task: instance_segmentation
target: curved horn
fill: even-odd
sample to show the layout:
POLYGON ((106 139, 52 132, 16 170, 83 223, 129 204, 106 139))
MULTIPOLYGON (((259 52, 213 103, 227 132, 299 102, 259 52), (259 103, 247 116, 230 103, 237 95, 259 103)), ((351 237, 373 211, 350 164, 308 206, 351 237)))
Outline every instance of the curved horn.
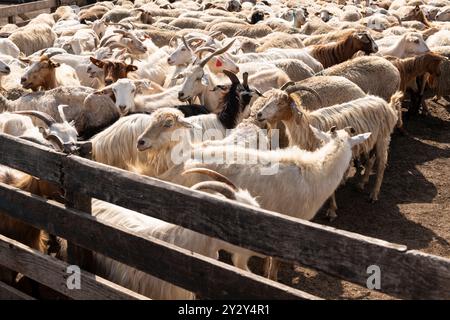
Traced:
POLYGON ((320 96, 317 91, 311 88, 305 86, 299 85, 295 85, 295 87, 288 88, 286 91, 288 94, 294 93, 292 92, 303 90, 303 91, 307 91, 313 94, 318 100, 321 106, 323 105, 323 102, 320 96))
POLYGON ((172 43, 174 39, 176 39, 180 38, 176 35, 172 37, 169 42, 169 46, 172 47, 172 43))
POLYGON ((206 190, 206 189, 215 191, 223 195, 227 198, 232 200, 236 200, 235 192, 234 191, 231 187, 224 183, 216 181, 206 181, 198 183, 191 187, 191 189, 196 190, 206 190))
POLYGON ((231 80, 232 84, 240 84, 240 81, 236 75, 232 72, 228 70, 224 69, 223 72, 227 77, 231 80))
POLYGON ((60 137, 56 136, 58 135, 51 134, 47 134, 49 135, 44 135, 44 138, 50 142, 54 142, 52 144, 59 148, 59 150, 57 151, 64 152, 64 144, 60 137))
POLYGON ((292 81, 289 81, 287 82, 280 87, 280 90, 285 90, 290 86, 294 85, 296 83, 292 81))
POLYGON ((209 60, 213 57, 217 55, 219 55, 225 52, 232 46, 235 41, 235 39, 234 39, 231 41, 225 46, 217 50, 209 55, 199 62, 200 67, 204 67, 209 60))
POLYGON ((44 55, 48 57, 46 58, 50 58, 49 59, 54 56, 59 54, 63 54, 61 52, 56 51, 52 52, 48 54, 44 55))
POLYGON ((129 35, 129 31, 118 29, 114 30, 113 29, 113 33, 115 33, 120 34, 124 36, 128 36, 129 35))
POLYGON ((106 42, 113 37, 117 35, 113 34, 111 35, 110 35, 101 39, 99 46, 102 47, 103 47, 106 42))
POLYGON ((33 116, 41 120, 49 127, 57 122, 56 121, 52 116, 51 116, 46 113, 34 110, 28 110, 24 111, 18 111, 12 112, 16 114, 29 115, 33 116))
POLYGON ((222 32, 220 31, 213 31, 209 33, 208 32, 208 36, 212 38, 216 38, 215 37, 222 34, 222 32))
POLYGON ((205 168, 192 168, 194 169, 189 169, 184 171, 182 174, 183 175, 187 174, 196 173, 204 174, 211 177, 217 181, 224 183, 231 187, 234 191, 238 190, 234 183, 229 180, 228 178, 221 174, 213 170, 205 168))
POLYGON ((182 38, 183 43, 187 49, 188 49, 192 52, 193 51, 189 44, 187 42, 184 36, 184 35, 180 38, 182 38))

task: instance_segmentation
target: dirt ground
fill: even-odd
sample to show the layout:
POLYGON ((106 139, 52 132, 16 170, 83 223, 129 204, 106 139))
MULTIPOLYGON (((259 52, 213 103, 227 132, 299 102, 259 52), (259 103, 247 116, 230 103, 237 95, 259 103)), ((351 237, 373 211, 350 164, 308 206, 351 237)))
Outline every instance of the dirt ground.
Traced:
MULTIPOLYGON (((356 179, 351 179, 337 191, 338 218, 332 222, 327 221, 324 209, 315 217, 314 222, 405 245, 410 249, 414 249, 448 258, 450 258, 450 104, 442 98, 439 103, 429 102, 430 115, 424 117, 420 115, 406 121, 405 125, 409 135, 404 136, 397 133, 392 136, 388 165, 386 169, 380 195, 379 201, 374 204, 368 203, 369 191, 373 185, 375 176, 371 175, 371 183, 363 194, 356 189, 356 179)), ((312 294, 329 299, 391 299, 393 298, 306 268, 283 264, 278 278, 281 282, 312 294)))

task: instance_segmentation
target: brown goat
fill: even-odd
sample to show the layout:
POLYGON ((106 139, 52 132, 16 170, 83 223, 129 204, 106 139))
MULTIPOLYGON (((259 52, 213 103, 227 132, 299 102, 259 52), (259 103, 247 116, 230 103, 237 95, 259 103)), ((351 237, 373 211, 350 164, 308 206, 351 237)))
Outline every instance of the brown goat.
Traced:
POLYGON ((49 56, 43 54, 38 61, 22 60, 25 61, 32 62, 31 66, 29 67, 21 78, 21 85, 26 89, 30 89, 36 92, 40 87, 44 90, 54 89, 59 86, 80 86, 79 80, 74 69, 66 65, 61 66, 60 64, 52 61, 49 56))
POLYGON ((367 54, 378 52, 378 47, 370 35, 366 32, 355 32, 343 38, 335 43, 330 44, 318 45, 312 46, 310 54, 320 62, 321 62, 324 68, 327 68, 336 64, 338 64, 348 60, 358 51, 362 51, 367 54))
MULTIPOLYGON (((0 212, 0 234, 20 242, 43 253, 47 253, 47 247, 48 235, 44 232, 16 219, 12 218, 8 215, 0 212)), ((56 185, 33 177, 25 174, 19 174, 3 166, 0 171, 0 182, 4 183, 38 196, 59 201, 62 201, 62 190, 56 185)), ((17 273, 6 269, 0 266, 0 280, 12 285, 14 284, 17 273)))
POLYGON ((401 19, 404 21, 418 21, 422 23, 429 28, 433 27, 433 26, 429 20, 427 18, 424 12, 420 7, 419 5, 416 5, 406 16, 401 19))
POLYGON ((100 60, 90 57, 91 62, 98 67, 102 69, 104 74, 104 81, 105 85, 109 85, 115 82, 121 78, 127 78, 128 73, 139 69, 134 65, 124 63, 126 62, 109 60, 109 59, 100 60))
POLYGON ((417 77, 425 75, 426 73, 430 74, 432 78, 439 77, 440 75, 440 66, 446 57, 430 52, 425 54, 413 57, 401 59, 396 57, 388 56, 384 57, 387 59, 399 70, 401 79, 400 88, 398 88, 404 92, 406 89, 408 84, 417 77))

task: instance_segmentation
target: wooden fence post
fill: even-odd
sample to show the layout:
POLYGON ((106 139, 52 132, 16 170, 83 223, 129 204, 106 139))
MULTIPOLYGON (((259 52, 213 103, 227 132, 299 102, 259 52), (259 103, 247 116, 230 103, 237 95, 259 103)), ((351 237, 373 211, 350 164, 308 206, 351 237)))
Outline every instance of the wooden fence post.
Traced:
MULTIPOLYGON (((80 247, 73 243, 68 242, 67 251, 68 262, 71 264, 76 265, 87 271, 93 272, 93 252, 80 247)), ((75 209, 83 212, 87 214, 92 214, 91 197, 80 193, 70 188, 66 187, 66 179, 63 179, 65 193, 66 207, 75 209)), ((80 149, 80 156, 91 160, 91 149, 92 147, 90 143, 85 143, 80 149)), ((63 166, 63 177, 68 178, 70 174, 70 172, 65 171, 65 166, 63 166)))

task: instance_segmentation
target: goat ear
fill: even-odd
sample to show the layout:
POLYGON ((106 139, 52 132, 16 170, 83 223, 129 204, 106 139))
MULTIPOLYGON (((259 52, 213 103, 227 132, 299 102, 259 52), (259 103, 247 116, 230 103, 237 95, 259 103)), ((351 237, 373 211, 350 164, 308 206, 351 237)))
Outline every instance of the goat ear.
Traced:
POLYGON ((365 141, 371 136, 371 132, 366 133, 360 134, 359 134, 355 136, 351 137, 350 138, 350 143, 352 147, 365 141))
POLYGON ((331 135, 316 128, 311 125, 309 125, 313 133, 316 137, 316 138, 325 142, 327 142, 331 139, 331 135))
POLYGON ((129 72, 135 71, 139 68, 137 66, 133 65, 129 65, 126 67, 126 71, 129 72))
POLYGON ((90 57, 90 61, 95 65, 100 68, 103 68, 104 64, 105 63, 101 60, 99 60, 93 57, 90 57))
POLYGON ((93 94, 98 95, 108 95, 112 93, 112 89, 109 87, 105 87, 102 89, 94 92, 93 94))

